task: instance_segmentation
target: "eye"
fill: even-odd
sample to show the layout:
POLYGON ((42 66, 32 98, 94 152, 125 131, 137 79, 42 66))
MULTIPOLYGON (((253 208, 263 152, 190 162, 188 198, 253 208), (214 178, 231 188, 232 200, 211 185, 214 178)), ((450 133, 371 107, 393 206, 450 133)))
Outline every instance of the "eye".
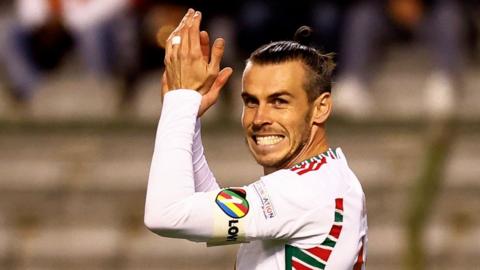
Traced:
POLYGON ((251 108, 253 108, 257 106, 258 105, 258 101, 256 99, 249 97, 244 97, 243 100, 245 106, 251 108))
POLYGON ((273 100, 273 104, 276 106, 281 106, 289 103, 288 102, 288 101, 284 99, 280 98, 276 98, 273 100))

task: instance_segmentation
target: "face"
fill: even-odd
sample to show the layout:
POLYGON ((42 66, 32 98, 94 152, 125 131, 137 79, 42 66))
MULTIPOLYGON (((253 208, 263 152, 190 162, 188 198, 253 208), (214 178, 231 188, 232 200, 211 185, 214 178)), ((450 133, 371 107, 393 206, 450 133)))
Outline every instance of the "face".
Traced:
POLYGON ((307 94, 304 88, 304 81, 307 73, 302 63, 298 61, 291 61, 283 63, 263 65, 248 63, 243 75, 243 81, 242 98, 244 102, 242 121, 248 146, 256 161, 265 168, 271 168, 280 169, 295 158, 309 139, 311 127, 311 106, 308 101, 307 94))

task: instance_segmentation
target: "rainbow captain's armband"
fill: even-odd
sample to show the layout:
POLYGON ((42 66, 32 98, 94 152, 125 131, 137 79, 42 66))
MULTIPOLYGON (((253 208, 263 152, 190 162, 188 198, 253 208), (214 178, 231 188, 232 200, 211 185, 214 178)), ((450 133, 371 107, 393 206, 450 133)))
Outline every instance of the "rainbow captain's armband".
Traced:
POLYGON ((244 189, 240 188, 228 188, 219 192, 215 200, 216 204, 221 208, 224 213, 233 218, 241 218, 247 215, 249 210, 249 204, 246 198, 246 193, 244 189))
POLYGON ((227 245, 230 244, 245 243, 245 228, 246 220, 248 220, 249 204, 246 198, 246 191, 242 188, 228 188, 220 191, 215 198, 215 202, 218 207, 214 207, 214 225, 213 236, 211 240, 207 242, 207 246, 227 245))

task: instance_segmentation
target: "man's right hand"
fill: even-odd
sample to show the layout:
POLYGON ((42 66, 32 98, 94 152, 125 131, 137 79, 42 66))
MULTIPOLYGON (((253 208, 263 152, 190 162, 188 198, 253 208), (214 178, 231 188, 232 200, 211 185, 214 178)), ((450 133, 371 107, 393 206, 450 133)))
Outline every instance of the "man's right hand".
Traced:
POLYGON ((228 80, 233 71, 230 67, 225 68, 220 71, 220 64, 224 51, 224 40, 221 38, 216 39, 211 49, 210 49, 208 33, 204 31, 200 32, 201 13, 190 8, 179 25, 172 33, 167 40, 165 58, 165 72, 162 79, 162 95, 169 91, 176 89, 190 89, 198 91, 203 96, 201 105, 198 114, 200 116, 217 101, 221 90, 228 80), (180 39, 180 44, 171 44, 175 39, 180 39))

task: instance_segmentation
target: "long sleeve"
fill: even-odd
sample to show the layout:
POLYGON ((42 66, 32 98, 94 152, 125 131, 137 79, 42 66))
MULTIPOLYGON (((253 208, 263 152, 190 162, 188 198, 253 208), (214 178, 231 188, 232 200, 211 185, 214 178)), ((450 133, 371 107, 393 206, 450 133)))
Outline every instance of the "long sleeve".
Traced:
MULTIPOLYGON (((183 224, 184 219, 190 217, 189 213, 192 207, 195 192, 194 175, 192 163, 192 147, 197 113, 201 100, 201 94, 191 90, 176 90, 165 94, 161 117, 158 126, 148 183, 146 199, 144 220, 147 227, 157 232, 174 237, 186 228, 178 228, 183 224), (177 207, 180 202, 183 207, 177 207)), ((198 232, 203 235, 209 232, 198 232)))
POLYGON ((209 167, 206 159, 204 153, 204 148, 202 143, 201 132, 201 121, 199 117, 196 122, 195 128, 195 132, 192 149, 193 155, 193 163, 195 186, 195 192, 203 192, 212 190, 220 188, 214 176, 209 167))

